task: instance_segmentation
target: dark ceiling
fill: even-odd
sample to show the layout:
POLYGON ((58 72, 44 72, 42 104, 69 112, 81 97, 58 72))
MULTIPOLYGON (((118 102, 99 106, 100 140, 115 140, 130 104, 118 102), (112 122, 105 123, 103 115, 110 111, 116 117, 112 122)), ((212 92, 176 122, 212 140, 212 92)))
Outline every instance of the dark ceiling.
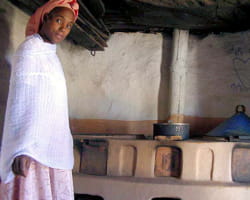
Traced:
MULTIPOLYGON (((79 17, 69 37, 75 44, 81 45, 90 50, 103 50, 107 45, 107 41, 112 33, 117 32, 143 32, 147 33, 164 32, 170 33, 175 28, 184 29, 188 29, 195 34, 206 34, 212 32, 233 32, 246 30, 250 28, 250 0, 78 0, 80 7, 79 17)), ((30 15, 34 12, 36 8, 48 1, 46 0, 8 0, 25 12, 30 15)))

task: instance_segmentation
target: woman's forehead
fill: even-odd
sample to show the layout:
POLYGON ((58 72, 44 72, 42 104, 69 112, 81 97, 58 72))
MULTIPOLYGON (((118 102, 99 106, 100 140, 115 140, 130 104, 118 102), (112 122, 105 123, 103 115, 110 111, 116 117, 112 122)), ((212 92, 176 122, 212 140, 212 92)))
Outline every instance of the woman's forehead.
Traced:
POLYGON ((70 20, 74 21, 75 16, 74 15, 73 11, 71 9, 64 7, 57 7, 53 9, 49 14, 53 16, 59 16, 67 19, 70 20))

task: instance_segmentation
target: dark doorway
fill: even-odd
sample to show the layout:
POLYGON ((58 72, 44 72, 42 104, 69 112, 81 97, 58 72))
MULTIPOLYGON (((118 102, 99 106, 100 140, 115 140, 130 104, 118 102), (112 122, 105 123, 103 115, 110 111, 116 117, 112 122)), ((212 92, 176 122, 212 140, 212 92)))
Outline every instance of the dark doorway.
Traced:
POLYGON ((165 197, 161 197, 159 198, 154 198, 151 200, 182 200, 179 198, 169 198, 165 197))
POLYGON ((95 196, 86 194, 75 194, 75 200, 105 200, 103 198, 99 196, 95 196))

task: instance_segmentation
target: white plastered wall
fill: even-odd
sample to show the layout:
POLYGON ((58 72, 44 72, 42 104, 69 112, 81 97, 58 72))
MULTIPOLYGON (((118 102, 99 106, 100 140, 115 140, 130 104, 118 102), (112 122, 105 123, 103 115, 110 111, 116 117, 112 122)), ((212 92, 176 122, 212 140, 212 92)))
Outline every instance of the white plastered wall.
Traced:
MULTIPOLYGON (((163 38, 161 34, 125 33, 117 33, 112 35, 108 43, 109 47, 103 52, 96 52, 95 57, 91 56, 89 52, 81 48, 72 45, 68 43, 63 43, 60 47, 58 51, 64 65, 68 88, 69 88, 70 116, 76 118, 105 119, 128 120, 153 120, 158 118, 158 103, 161 75, 161 67, 167 67, 162 65, 162 48, 163 38), (70 52, 65 50, 70 48, 70 52)), ((165 79, 166 84, 165 93, 167 92, 167 75, 165 79)), ((167 105, 167 96, 164 97, 165 102, 167 105)), ((167 44, 171 45, 170 40, 167 44)), ((164 116, 167 117, 167 111, 164 116)))
POLYGON ((242 104, 246 106, 248 113, 250 113, 250 35, 250 31, 244 31, 246 32, 234 33, 224 33, 216 35, 212 34, 204 38, 201 38, 190 36, 189 45, 189 52, 187 60, 187 81, 186 85, 185 114, 191 116, 214 117, 229 117, 234 114, 235 106, 239 104, 242 104))

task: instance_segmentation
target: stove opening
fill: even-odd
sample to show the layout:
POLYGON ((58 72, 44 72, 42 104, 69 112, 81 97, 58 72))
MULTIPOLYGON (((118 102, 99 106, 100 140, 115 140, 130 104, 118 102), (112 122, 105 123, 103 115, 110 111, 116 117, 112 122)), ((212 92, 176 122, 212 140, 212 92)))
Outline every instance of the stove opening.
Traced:
POLYGON ((75 194, 75 200, 105 200, 103 198, 99 196, 95 196, 86 194, 75 194))
POLYGON ((169 198, 165 197, 161 197, 159 198, 154 198, 151 200, 182 200, 179 198, 169 198))

